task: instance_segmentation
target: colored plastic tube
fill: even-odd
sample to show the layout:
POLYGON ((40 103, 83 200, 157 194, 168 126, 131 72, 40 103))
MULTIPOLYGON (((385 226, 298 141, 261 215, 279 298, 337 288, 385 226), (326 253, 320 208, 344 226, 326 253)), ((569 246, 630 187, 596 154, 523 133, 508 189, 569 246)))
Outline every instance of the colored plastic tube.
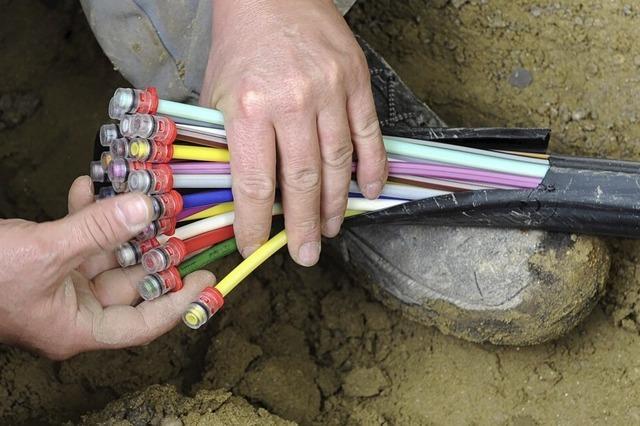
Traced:
POLYGON ((183 209, 200 206, 223 203, 233 201, 232 191, 229 189, 219 189, 217 190, 205 191, 196 193, 183 195, 183 209))
POLYGON ((392 154, 462 166, 511 174, 528 176, 538 178, 543 178, 549 169, 548 165, 524 162, 513 159, 485 155, 478 153, 453 150, 430 146, 426 146, 392 139, 393 138, 384 138, 385 147, 388 153, 392 154))
POLYGON ((231 201, 227 203, 223 203, 213 206, 191 215, 186 217, 181 220, 188 221, 197 220, 222 214, 234 211, 234 205, 231 201))
POLYGON ((217 110, 165 100, 160 99, 158 103, 157 112, 160 114, 183 118, 188 120, 192 120, 219 125, 224 125, 224 118, 222 112, 217 110))
POLYGON ((181 278, 191 273, 204 268, 209 264, 225 257, 237 251, 237 246, 235 237, 218 244, 182 262, 178 267, 181 278))
POLYGON ((204 174, 185 175, 177 174, 173 176, 173 188, 185 188, 200 189, 211 188, 231 188, 231 175, 223 174, 204 174))
POLYGON ((228 150, 217 148, 197 146, 183 145, 173 144, 173 159, 178 160, 194 160, 199 161, 222 162, 229 162, 230 158, 228 150))

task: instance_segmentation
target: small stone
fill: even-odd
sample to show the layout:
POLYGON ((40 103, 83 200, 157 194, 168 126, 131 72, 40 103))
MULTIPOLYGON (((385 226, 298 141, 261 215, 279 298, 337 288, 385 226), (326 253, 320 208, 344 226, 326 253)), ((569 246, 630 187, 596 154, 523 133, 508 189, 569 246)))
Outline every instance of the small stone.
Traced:
POLYGON ((540 17, 542 13, 542 9, 541 8, 537 6, 533 6, 530 10, 531 15, 535 17, 540 17))
POLYGON ((167 416, 161 419, 160 423, 160 426, 183 426, 183 424, 182 420, 177 417, 172 415, 173 416, 167 416))
POLYGON ((371 397, 379 394, 382 389, 389 385, 388 380, 382 371, 377 367, 373 367, 371 368, 357 368, 352 370, 346 374, 343 380, 342 388, 346 396, 351 397, 371 397))
POLYGON ((525 88, 529 86, 533 81, 533 77, 531 73, 527 69, 523 68, 517 68, 512 73, 509 78, 509 84, 515 87, 520 88, 525 88))
POLYGON ((621 65, 625 63, 626 59, 624 55, 619 53, 617 53, 613 55, 612 59, 614 64, 619 65, 621 65))
POLYGON ((574 121, 580 121, 584 119, 588 116, 588 112, 586 110, 582 109, 577 109, 572 113, 571 118, 574 121))
POLYGON ((626 319, 621 320, 620 324, 621 328, 622 328, 627 331, 634 332, 634 333, 638 331, 638 327, 635 321, 629 318, 624 318, 626 319))

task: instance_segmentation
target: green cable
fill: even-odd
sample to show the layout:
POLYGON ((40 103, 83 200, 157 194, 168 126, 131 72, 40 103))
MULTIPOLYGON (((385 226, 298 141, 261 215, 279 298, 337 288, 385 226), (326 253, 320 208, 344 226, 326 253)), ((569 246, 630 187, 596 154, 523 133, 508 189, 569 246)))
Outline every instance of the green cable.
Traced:
POLYGON ((235 238, 231 238, 210 248, 195 256, 185 261, 178 266, 178 268, 181 278, 191 273, 201 269, 213 262, 223 258, 237 251, 237 247, 235 238))

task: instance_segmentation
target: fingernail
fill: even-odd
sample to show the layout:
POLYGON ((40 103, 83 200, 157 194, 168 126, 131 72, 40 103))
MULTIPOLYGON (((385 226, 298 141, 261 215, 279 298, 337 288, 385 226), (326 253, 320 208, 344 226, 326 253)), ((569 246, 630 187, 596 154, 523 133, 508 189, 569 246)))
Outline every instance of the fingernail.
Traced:
POLYGON ((381 192, 382 192, 383 183, 381 182, 376 182, 374 183, 366 184, 363 190, 363 195, 369 199, 374 199, 379 197, 381 192))
POLYGON ((254 252, 261 246, 257 245, 252 245, 247 247, 246 247, 241 250, 241 255, 242 253, 243 258, 247 258, 249 256, 254 252))
POLYGON ((333 237, 337 235, 343 222, 343 215, 337 215, 325 221, 323 225, 323 234, 328 237, 333 237))
POLYGON ((313 266, 318 262, 321 248, 320 242, 308 242, 303 244, 300 248, 298 252, 298 263, 304 266, 313 266))
POLYGON ((135 197, 125 197, 117 202, 116 208, 123 219, 125 224, 133 231, 137 231, 145 227, 149 223, 150 213, 149 211, 150 207, 144 196, 140 195, 136 195, 135 197))

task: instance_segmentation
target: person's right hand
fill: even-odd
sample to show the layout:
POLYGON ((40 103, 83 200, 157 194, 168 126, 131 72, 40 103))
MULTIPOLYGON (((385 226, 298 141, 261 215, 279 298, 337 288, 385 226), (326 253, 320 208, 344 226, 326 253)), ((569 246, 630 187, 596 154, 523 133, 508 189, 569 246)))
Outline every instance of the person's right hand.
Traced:
POLYGON ((378 198, 387 176, 386 157, 373 99, 367 62, 353 34, 331 0, 214 0, 213 5, 213 41, 201 96, 201 104, 223 110, 230 152, 236 217, 234 227, 240 251, 246 257, 268 239, 276 184, 276 158, 278 162, 278 181, 283 203, 289 251, 294 260, 301 265, 311 266, 319 260, 321 234, 332 238, 338 233, 344 218, 352 169, 352 153, 355 147, 358 159, 357 177, 359 186, 367 198, 378 198))
POLYGON ((183 311, 205 286, 215 284, 215 278, 210 272, 200 271, 185 278, 184 287, 181 291, 165 295, 156 300, 140 303, 136 285, 145 273, 140 265, 124 269, 118 267, 113 251, 118 245, 132 238, 150 223, 152 209, 150 199, 142 194, 127 194, 93 203, 92 181, 85 175, 75 181, 69 193, 69 215, 57 222, 35 223, 17 219, 0 220, 0 342, 20 345, 37 351, 53 359, 63 359, 84 351, 143 345, 165 333, 177 324, 183 311))

